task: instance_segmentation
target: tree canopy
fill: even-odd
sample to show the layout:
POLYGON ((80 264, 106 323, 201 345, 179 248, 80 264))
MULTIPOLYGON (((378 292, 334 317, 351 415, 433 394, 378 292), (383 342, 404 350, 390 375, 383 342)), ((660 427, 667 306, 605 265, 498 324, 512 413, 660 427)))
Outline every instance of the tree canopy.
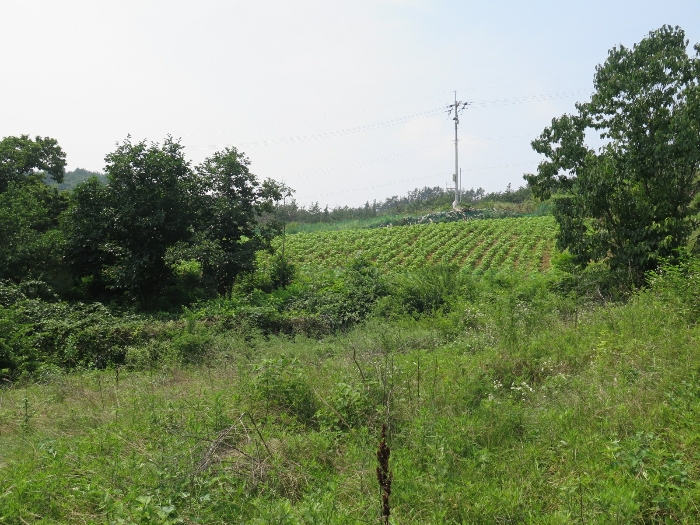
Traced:
POLYGON ((224 293, 229 292, 235 278, 240 272, 252 270, 256 251, 268 246, 272 238, 279 233, 280 225, 275 220, 262 225, 255 219, 266 212, 273 213, 273 203, 282 199, 282 187, 269 179, 260 184, 257 179, 249 170, 250 161, 234 148, 227 148, 204 161, 196 170, 204 190, 203 197, 202 216, 204 237, 215 247, 216 259, 204 261, 209 268, 218 291, 224 293))
POLYGON ((533 149, 547 158, 540 163, 536 174, 524 175, 536 197, 546 199, 554 195, 554 214, 560 226, 558 244, 561 249, 568 249, 577 264, 605 260, 614 268, 628 268, 637 282, 663 258, 672 256, 674 250, 683 245, 695 226, 695 199, 699 191, 700 142, 700 45, 695 45, 696 57, 690 57, 687 51, 688 43, 682 28, 663 26, 629 49, 621 45, 610 50, 606 63, 597 66, 594 81, 595 90, 590 101, 576 104, 577 113, 556 118, 532 144, 533 149), (586 132, 590 130, 599 133, 605 144, 597 151, 586 145, 586 132))
POLYGON ((256 250, 267 247, 278 230, 274 225, 262 226, 258 222, 261 213, 272 209, 272 202, 281 196, 276 184, 270 181, 260 184, 248 168, 250 162, 233 147, 217 153, 193 169, 185 158, 182 145, 168 137, 162 144, 132 143, 128 138, 106 157, 107 184, 103 185, 95 178, 77 186, 73 193, 72 204, 66 224, 66 257, 76 277, 87 280, 94 291, 109 290, 113 293, 123 293, 147 305, 167 289, 177 285, 179 279, 222 293, 228 292, 239 272, 252 269, 256 250))
POLYGON ((48 279, 59 271, 63 244, 63 238, 59 223, 59 216, 66 209, 68 200, 55 189, 39 182, 35 184, 21 184, 13 181, 4 193, 0 193, 0 279, 9 279, 16 282, 28 279, 48 279))
POLYGON ((26 134, 18 137, 10 136, 0 140, 0 279, 9 279, 16 282, 26 279, 46 279, 56 274, 60 265, 63 238, 59 226, 59 217, 67 206, 67 199, 54 188, 50 188, 43 183, 47 175, 57 182, 62 181, 65 168, 65 155, 55 139, 38 137, 31 139, 26 134))
POLYGON ((0 140, 0 193, 7 191, 11 182, 21 183, 26 181, 28 177, 37 172, 47 175, 56 182, 62 183, 66 165, 65 154, 54 138, 36 136, 33 140, 27 135, 18 136, 10 136, 0 140))

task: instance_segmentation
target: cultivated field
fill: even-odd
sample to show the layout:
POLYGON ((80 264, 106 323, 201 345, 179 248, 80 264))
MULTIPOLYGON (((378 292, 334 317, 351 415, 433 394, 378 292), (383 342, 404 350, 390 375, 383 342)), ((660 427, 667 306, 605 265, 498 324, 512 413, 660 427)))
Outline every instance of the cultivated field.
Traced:
MULTIPOLYGON (((550 266, 550 257, 555 245, 556 224, 551 216, 477 220, 472 221, 382 228, 333 231, 287 235, 285 243, 285 253, 292 262, 302 265, 322 265, 328 267, 342 266, 349 258, 360 252, 386 270, 414 270, 426 264, 452 264, 472 270, 506 269, 533 270, 548 270, 550 266)), ((281 249, 281 238, 276 247, 281 249)))

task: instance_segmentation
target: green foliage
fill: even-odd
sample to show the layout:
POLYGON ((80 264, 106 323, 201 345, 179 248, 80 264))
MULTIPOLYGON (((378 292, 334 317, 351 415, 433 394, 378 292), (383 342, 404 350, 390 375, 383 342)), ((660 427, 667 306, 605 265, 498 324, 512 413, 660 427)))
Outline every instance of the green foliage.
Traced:
POLYGON ((316 415, 321 427, 336 431, 346 431, 367 426, 368 421, 377 419, 377 410, 382 408, 375 404, 367 389, 357 385, 341 382, 336 385, 328 399, 320 407, 316 415))
POLYGON ((63 191, 68 190, 73 190, 80 184, 93 177, 97 178, 100 183, 105 184, 107 183, 107 178, 105 174, 100 172, 92 171, 81 168, 76 168, 76 169, 66 172, 61 183, 48 183, 52 185, 56 185, 58 189, 63 191))
MULTIPOLYGON (((285 286, 281 286, 282 278, 289 279, 287 272, 296 270, 280 257, 262 261, 255 273, 245 275, 234 289, 233 298, 229 301, 219 301, 217 306, 227 311, 225 317, 231 317, 222 324, 227 327, 250 327, 259 329, 266 334, 275 333, 302 334, 314 337, 321 337, 353 326, 365 320, 372 312, 378 300, 388 293, 386 281, 375 266, 362 258, 352 259, 345 270, 320 270, 300 273, 285 286)), ((221 310, 207 308, 205 315, 221 317, 221 310)))
MULTIPOLYGON (((517 269, 521 271, 534 271, 549 269, 549 259, 554 249, 556 224, 550 216, 479 220, 385 228, 319 232, 312 234, 287 235, 285 242, 285 254, 292 263, 299 266, 344 267, 349 259, 361 253, 364 258, 377 264, 383 271, 397 272, 418 270, 426 265, 453 265, 469 270, 485 270, 517 269)), ((279 250, 281 245, 281 239, 276 239, 272 246, 279 250)))
POLYGON ((262 214, 273 210, 272 203, 281 199, 282 195, 279 185, 269 180, 260 184, 248 168, 250 161, 234 148, 227 148, 207 159, 197 168, 198 175, 203 183, 205 203, 203 207, 204 221, 207 233, 206 238, 216 243, 221 255, 215 261, 207 261, 216 284, 217 290, 220 294, 228 294, 237 275, 243 272, 252 270, 255 260, 255 254, 258 250, 269 247, 270 240, 281 231, 281 225, 276 222, 261 224, 257 220, 262 214))
POLYGON ((311 334, 317 331, 321 333, 330 333, 348 328, 364 320, 372 311, 377 301, 388 293, 388 289, 385 281, 375 265, 360 257, 351 260, 346 269, 338 272, 312 272, 302 288, 292 288, 294 295, 289 298, 285 307, 296 317, 297 329, 311 334))
MULTIPOLYGON (((38 383, 8 384, 0 392, 0 522, 37 521, 64 523, 76 519, 97 523, 367 523, 377 519, 376 451, 381 424, 386 422, 393 474, 391 513, 398 523, 696 523, 700 518, 697 507, 699 462, 697 439, 700 405, 696 263, 689 258, 680 268, 668 266, 651 276, 647 290, 637 292, 624 304, 582 302, 577 320, 567 310, 570 298, 557 292, 554 272, 528 275, 505 272, 474 277, 432 315, 375 318, 344 333, 318 340, 301 336, 246 339, 235 331, 212 333, 213 309, 203 323, 196 310, 186 312, 182 321, 149 319, 149 330, 170 326, 160 340, 129 345, 165 355, 175 346, 198 348, 198 338, 211 337, 198 366, 159 362, 142 371, 127 368, 46 375, 38 383)), ((0 295, 6 304, 21 305, 27 301, 17 287, 0 295)))
MULTIPOLYGON (((106 259, 98 275, 103 276, 109 288, 125 292, 130 296, 147 302, 170 281, 172 274, 165 264, 164 259, 167 248, 188 235, 193 223, 191 204, 197 191, 181 146, 167 138, 162 147, 155 145, 148 146, 144 143, 133 144, 127 140, 105 158, 109 184, 104 191, 96 191, 96 180, 92 184, 92 194, 96 200, 103 196, 101 220, 88 231, 102 235, 92 243, 90 256, 97 257, 101 255, 106 259)), ((74 256, 71 261, 76 276, 83 277, 85 265, 74 256)), ((76 207, 71 211, 74 217, 81 219, 84 213, 83 208, 76 207)), ((78 244, 81 239, 69 237, 69 244, 78 244)), ((92 202, 86 212, 92 217, 94 209, 92 202)))
MULTIPOLYGON (((438 186, 434 187, 415 188, 403 196, 390 196, 382 202, 376 201, 354 208, 347 206, 337 206, 330 210, 328 206, 322 209, 318 202, 312 204, 307 207, 300 207, 293 198, 289 203, 281 204, 276 207, 276 215, 278 219, 288 223, 289 233, 304 232, 385 226, 389 224, 414 224, 420 222, 419 213, 425 217, 442 215, 451 210, 454 197, 454 192, 438 186)), ((534 210, 531 190, 527 186, 512 190, 510 183, 504 192, 486 193, 483 188, 462 190, 460 201, 466 210, 473 212, 476 208, 482 216, 495 216, 496 209, 507 212, 530 213, 534 210)))
MULTIPOLYGON (((99 303, 87 305, 79 303, 73 304, 61 302, 47 285, 40 281, 29 281, 16 285, 8 282, 0 283, 0 350, 0 376, 8 379, 79 368, 101 368, 123 364, 127 350, 131 346, 145 342, 159 334, 148 330, 143 319, 123 315, 118 317, 99 303)), ((182 353, 184 359, 198 352, 182 353)))
POLYGON ((283 356, 278 359, 263 359, 254 369, 255 375, 253 386, 256 393, 266 404, 267 409, 272 406, 298 418, 301 423, 312 424, 318 408, 316 398, 312 390, 304 378, 304 375, 296 359, 283 356))
POLYGON ((470 294, 472 281, 472 277, 452 266, 441 265, 427 266, 411 273, 397 275, 392 282, 391 291, 383 302, 381 308, 389 313, 415 315, 435 313, 440 308, 453 302, 454 298, 470 294))
POLYGON ((10 279, 17 282, 23 279, 53 279, 60 270, 60 259, 63 247, 63 236, 58 226, 59 216, 67 207, 67 200, 54 189, 49 188, 42 184, 21 184, 13 182, 6 186, 6 191, 0 193, 0 279, 10 279))
POLYGON ((269 285, 271 290, 286 287, 292 283, 297 273, 297 268, 281 254, 278 254, 272 258, 269 276, 269 285))
POLYGON ((18 137, 11 136, 0 139, 0 194, 7 191, 11 183, 21 185, 27 182, 36 182, 44 179, 43 175, 37 178, 37 171, 45 173, 58 183, 62 182, 66 164, 65 155, 56 140, 48 137, 31 139, 28 135, 22 135, 18 137))
POLYGON ((560 227, 557 242, 560 249, 568 249, 579 265, 605 260, 615 269, 630 269, 637 284, 643 280, 644 272, 655 268, 659 261, 673 255, 675 249, 684 245, 694 227, 694 199, 698 192, 700 158, 700 59, 688 56, 685 35, 681 29, 664 26, 630 48, 622 46, 613 48, 604 64, 597 67, 594 83, 596 90, 589 102, 577 104, 578 113, 557 118, 532 144, 534 150, 547 158, 539 165, 537 174, 525 176, 536 197, 547 199, 555 193, 553 213, 560 227), (585 146, 585 134, 588 129, 596 130, 607 143, 597 152, 585 146))
POLYGON ((679 253, 677 264, 671 264, 669 260, 664 262, 657 271, 651 272, 648 277, 653 292, 661 296, 670 309, 674 309, 677 315, 692 324, 700 318, 700 259, 691 256, 683 250, 679 253))
POLYGON ((173 351, 174 357, 176 358, 175 362, 186 363, 200 362, 211 347, 212 342, 212 338, 210 334, 198 332, 191 332, 187 331, 172 339, 169 344, 173 351))
POLYGON ((168 137, 163 144, 131 143, 128 139, 106 158, 107 186, 93 178, 78 186, 73 193, 71 209, 64 226, 66 233, 66 258, 77 279, 90 278, 89 294, 123 294, 147 307, 168 307, 156 299, 165 295, 165 303, 183 304, 215 293, 228 294, 236 275, 253 268, 255 251, 268 247, 270 238, 279 230, 276 223, 260 225, 257 220, 263 212, 271 210, 272 201, 281 196, 277 185, 269 181, 260 184, 248 169, 248 160, 234 149, 218 152, 193 171, 185 158, 182 146, 168 137), (200 272, 182 270, 193 264, 199 265, 200 272))

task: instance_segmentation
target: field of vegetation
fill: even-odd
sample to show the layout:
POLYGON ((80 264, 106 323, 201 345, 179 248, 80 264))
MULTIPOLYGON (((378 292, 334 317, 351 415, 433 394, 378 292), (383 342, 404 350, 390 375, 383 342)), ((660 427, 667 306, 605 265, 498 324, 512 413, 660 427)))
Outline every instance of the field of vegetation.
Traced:
POLYGON ((506 199, 498 214, 553 213, 545 216, 473 220, 283 235, 285 220, 322 228, 343 228, 344 221, 411 220, 420 212, 423 222, 476 210, 445 212, 447 193, 429 188, 356 209, 280 206, 292 193, 284 184, 256 179, 243 152, 228 147, 192 167, 180 143, 169 137, 161 144, 126 140, 107 156, 104 177, 78 181, 90 173, 78 169, 65 181, 66 156, 54 138, 21 136, 0 139, 0 524, 361 524, 700 524, 700 274, 698 203, 700 180, 700 58, 689 56, 684 31, 665 25, 631 48, 614 48, 596 72, 596 93, 573 114, 554 120, 531 145, 546 158, 527 179, 529 188, 486 196, 480 189, 471 198, 506 199), (582 143, 589 129, 606 134, 609 143, 597 152, 582 143))
MULTIPOLYGON (((548 271, 555 242, 556 224, 551 216, 474 220, 461 222, 322 232, 310 234, 301 233, 285 236, 285 255, 294 263, 302 265, 342 266, 359 253, 387 271, 414 270, 428 264, 452 265, 469 270, 490 270, 513 269, 524 271, 548 271)), ((278 238, 275 244, 276 249, 281 251, 282 240, 278 238)))
POLYGON ((101 370, 79 369, 68 374, 47 370, 27 382, 17 382, 0 389, 0 523, 86 523, 153 524, 192 523, 360 524, 378 521, 380 510, 376 454, 381 426, 387 424, 390 450, 392 523, 550 523, 697 523, 700 471, 697 441, 700 430, 699 352, 700 268, 697 264, 657 274, 650 287, 622 305, 602 304, 560 293, 566 276, 504 273, 488 278, 464 274, 445 291, 439 284, 450 276, 436 267, 394 285, 373 316, 354 328, 325 337, 275 336, 214 321, 211 311, 194 312, 182 320, 150 321, 147 330, 162 332, 157 340, 130 347, 126 364, 101 370), (432 293, 443 300, 436 309, 418 300, 432 293))

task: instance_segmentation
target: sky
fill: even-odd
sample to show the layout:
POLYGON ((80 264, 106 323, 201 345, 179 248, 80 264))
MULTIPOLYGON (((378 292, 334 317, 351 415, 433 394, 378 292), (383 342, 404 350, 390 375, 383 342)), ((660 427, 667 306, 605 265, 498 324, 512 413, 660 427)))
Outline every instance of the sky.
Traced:
POLYGON ((300 205, 356 206, 425 186, 446 186, 454 173, 454 123, 445 110, 454 99, 471 103, 459 118, 459 156, 463 187, 499 191, 524 185, 523 174, 534 172, 540 159, 529 144, 555 117, 575 110, 574 103, 589 99, 596 65, 605 62, 608 50, 621 44, 629 47, 663 24, 683 27, 691 45, 700 41, 700 2, 696 0, 477 1, 437 0, 119 0, 0 0, 0 137, 24 134, 55 137, 67 155, 68 169, 104 170, 104 157, 130 136, 132 141, 162 142, 169 134, 180 141, 194 166, 222 148, 234 146, 251 160, 251 171, 261 179, 271 178, 291 186, 300 205))

